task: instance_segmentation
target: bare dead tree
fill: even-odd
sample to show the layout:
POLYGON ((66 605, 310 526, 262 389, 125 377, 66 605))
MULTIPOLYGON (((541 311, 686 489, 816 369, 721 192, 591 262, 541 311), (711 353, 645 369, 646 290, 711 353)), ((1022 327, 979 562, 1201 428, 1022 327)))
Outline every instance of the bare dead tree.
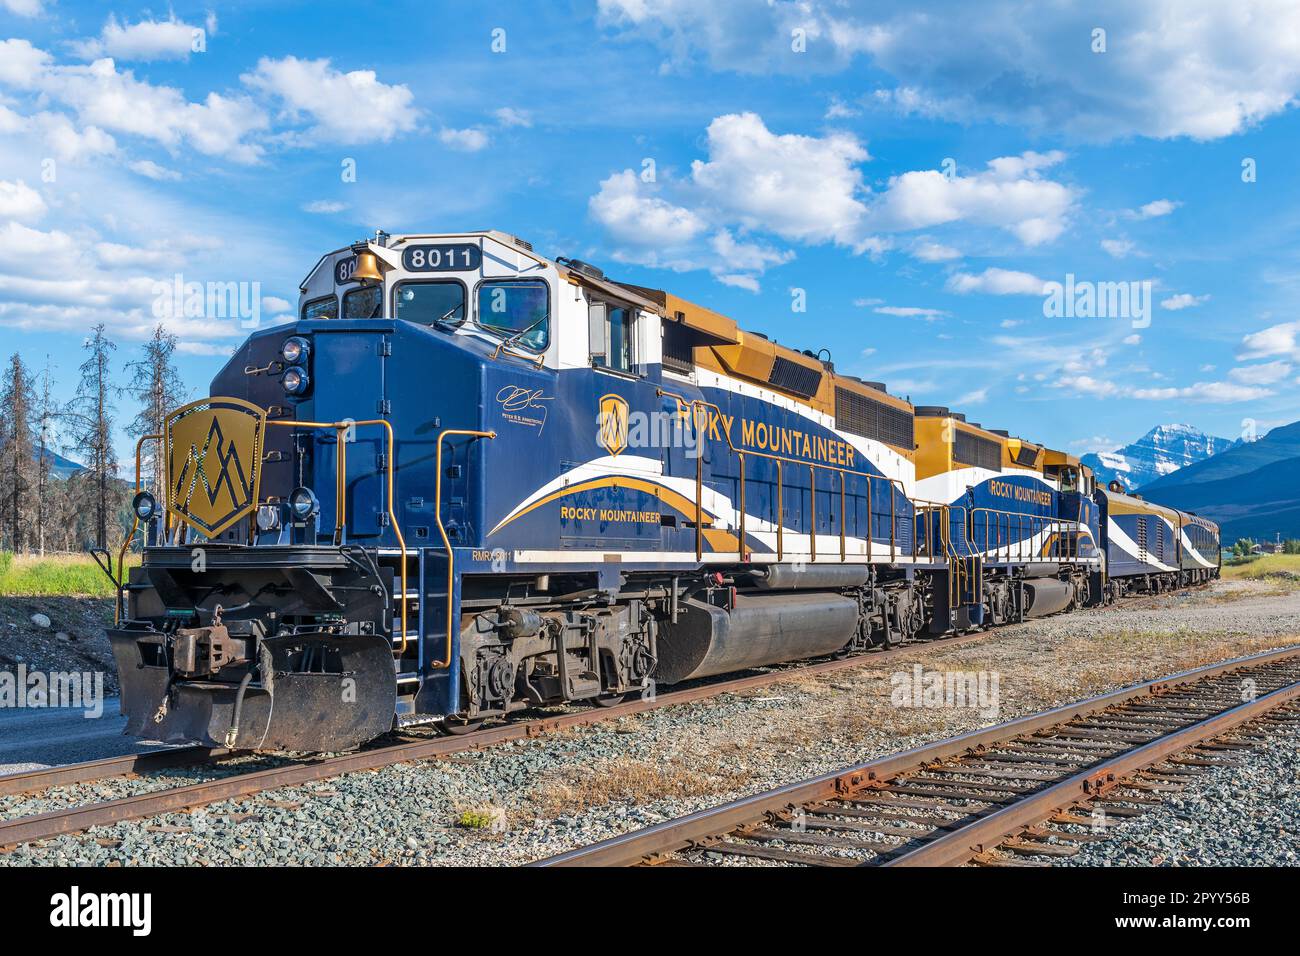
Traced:
MULTIPOLYGON (((167 414, 183 403, 184 385, 173 363, 178 337, 167 332, 160 323, 144 347, 143 357, 126 365, 132 377, 126 391, 139 402, 139 409, 129 429, 131 435, 135 438, 150 434, 162 435, 167 414)), ((165 504, 166 490, 163 486, 162 447, 160 441, 146 444, 144 466, 149 478, 147 486, 161 506, 165 504)))
POLYGON ((28 549, 32 517, 30 513, 31 499, 35 483, 35 464, 32 439, 33 385, 28 371, 20 356, 15 352, 6 368, 0 393, 0 413, 3 417, 2 429, 3 443, 3 471, 0 475, 0 492, 3 496, 3 522, 10 549, 17 553, 28 549))
POLYGON ((94 493, 94 540, 97 547, 107 547, 110 514, 117 496, 111 493, 110 485, 115 479, 118 465, 112 439, 115 409, 110 374, 111 353, 117 348, 105 335, 105 326, 101 323, 95 327, 83 346, 88 356, 79 368, 80 378, 76 395, 62 410, 60 417, 70 424, 72 442, 93 483, 94 493))
POLYGON ((39 554, 45 555, 52 493, 50 480, 53 464, 52 440, 54 423, 57 410, 53 403, 51 394, 52 368, 47 355, 36 404, 35 419, 37 445, 35 530, 36 546, 39 554))

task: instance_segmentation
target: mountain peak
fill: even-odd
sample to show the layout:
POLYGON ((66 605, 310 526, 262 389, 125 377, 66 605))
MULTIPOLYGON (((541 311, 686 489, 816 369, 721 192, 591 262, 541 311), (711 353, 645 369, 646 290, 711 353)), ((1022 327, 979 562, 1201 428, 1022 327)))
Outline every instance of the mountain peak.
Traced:
POLYGON ((1117 478, 1131 491, 1191 464, 1207 459, 1233 446, 1237 442, 1224 438, 1208 435, 1194 426, 1183 423, 1157 424, 1137 441, 1116 450, 1085 455, 1081 461, 1091 467, 1103 485, 1117 478))

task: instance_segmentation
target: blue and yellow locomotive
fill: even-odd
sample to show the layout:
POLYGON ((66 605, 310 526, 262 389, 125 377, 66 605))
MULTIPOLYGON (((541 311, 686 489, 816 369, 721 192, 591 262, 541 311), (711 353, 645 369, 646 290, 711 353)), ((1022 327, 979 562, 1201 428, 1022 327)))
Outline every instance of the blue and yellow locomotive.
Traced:
POLYGON ((297 322, 251 335, 202 399, 171 413, 162 436, 166 501, 138 494, 135 507, 146 537, 142 564, 122 583, 118 625, 111 631, 130 734, 232 747, 320 751, 352 748, 403 721, 436 721, 453 733, 520 710, 569 701, 612 702, 646 687, 1014 621, 1101 603, 1124 591, 1196 583, 1218 573, 1217 529, 1210 523, 1095 488, 1092 473, 1072 456, 971 422, 944 407, 917 407, 811 353, 791 350, 668 292, 616 282, 582 261, 546 258, 512 235, 484 234, 377 236, 323 256, 303 282, 297 322), (1128 517, 1146 508, 1159 520, 1131 529, 1128 517))

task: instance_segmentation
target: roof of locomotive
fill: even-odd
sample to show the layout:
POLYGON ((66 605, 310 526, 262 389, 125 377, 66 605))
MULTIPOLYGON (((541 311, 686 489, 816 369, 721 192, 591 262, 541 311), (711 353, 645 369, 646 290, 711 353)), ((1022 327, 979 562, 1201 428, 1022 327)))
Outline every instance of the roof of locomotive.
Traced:
MULTIPOLYGON (((375 238, 356 242, 324 254, 300 285, 304 294, 312 277, 333 256, 369 249, 379 255, 415 240, 488 238, 553 270, 564 280, 623 298, 631 304, 689 328, 698 336, 698 345, 705 347, 702 366, 758 382, 828 414, 836 414, 839 388, 915 416, 917 408, 909 399, 890 394, 885 384, 837 372, 828 357, 824 362, 819 355, 783 346, 762 333, 746 331, 727 316, 662 290, 609 279, 602 271, 580 261, 558 257, 552 259, 535 252, 531 243, 497 229, 452 233, 406 233, 389 235, 378 231, 375 238), (794 391, 772 381, 779 361, 803 370, 810 381, 815 374, 817 385, 811 393, 794 391)), ((1045 464, 1068 464, 1089 471, 1078 459, 1034 441, 1018 438, 968 422, 958 413, 949 413, 960 423, 959 428, 1002 443, 1017 442, 1046 451, 1045 464)))

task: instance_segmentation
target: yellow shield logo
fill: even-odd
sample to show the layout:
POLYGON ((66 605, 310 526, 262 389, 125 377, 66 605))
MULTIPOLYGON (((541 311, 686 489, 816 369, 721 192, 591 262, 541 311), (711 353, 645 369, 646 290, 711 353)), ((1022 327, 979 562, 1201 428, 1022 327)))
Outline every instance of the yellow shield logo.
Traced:
POLYGON ((616 456, 626 449, 627 445, 629 421, 629 405, 622 397, 614 394, 606 394, 600 400, 598 423, 598 443, 608 451, 612 456, 616 456))
POLYGON ((166 444, 169 510, 193 528, 208 537, 216 537, 257 507, 266 412, 257 406, 236 398, 212 397, 193 402, 171 413, 166 419, 166 444))

